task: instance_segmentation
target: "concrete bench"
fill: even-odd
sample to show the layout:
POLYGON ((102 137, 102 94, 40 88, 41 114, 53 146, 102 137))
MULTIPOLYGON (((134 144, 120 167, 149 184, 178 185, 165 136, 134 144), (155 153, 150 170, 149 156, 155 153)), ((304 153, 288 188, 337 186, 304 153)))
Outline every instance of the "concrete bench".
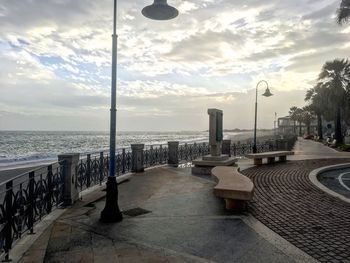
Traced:
POLYGON ((294 155, 294 152, 290 151, 273 151, 271 152, 257 153, 247 154, 246 157, 254 160, 254 165, 262 165, 262 159, 267 158, 267 163, 270 164, 274 163, 275 162, 275 158, 278 157, 280 162, 284 162, 287 160, 287 156, 290 155, 294 155))
POLYGON ((213 168, 211 172, 213 176, 217 179, 218 183, 214 188, 214 192, 215 196, 225 199, 225 205, 227 210, 238 209, 242 209, 246 208, 246 201, 253 199, 254 189, 254 185, 250 179, 238 172, 237 168, 225 166, 218 166, 213 168))

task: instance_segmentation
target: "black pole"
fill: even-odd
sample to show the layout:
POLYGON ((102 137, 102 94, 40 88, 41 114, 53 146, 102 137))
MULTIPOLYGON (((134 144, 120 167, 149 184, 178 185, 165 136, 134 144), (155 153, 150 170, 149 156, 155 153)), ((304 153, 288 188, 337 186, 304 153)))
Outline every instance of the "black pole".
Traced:
POLYGON ((259 84, 263 82, 265 83, 267 87, 265 93, 262 95, 268 97, 274 95, 269 92, 269 86, 266 80, 261 80, 257 83, 256 88, 256 92, 255 109, 255 116, 254 131, 253 148, 252 147, 253 153, 257 153, 257 140, 256 136, 257 130, 257 104, 258 92, 258 88, 259 84))
POLYGON ((256 139, 257 125, 257 95, 258 91, 257 88, 259 87, 256 87, 256 95, 255 110, 255 116, 254 131, 253 149, 253 153, 256 153, 257 151, 256 139))
POLYGON ((116 88, 117 54, 117 45, 116 22, 116 18, 117 0, 114 0, 113 24, 112 47, 112 72, 111 99, 110 122, 110 155, 109 174, 107 182, 106 196, 106 200, 105 207, 101 212, 100 221, 107 223, 118 222, 122 221, 123 217, 118 205, 118 187, 115 174, 116 171, 115 166, 116 139, 116 88))

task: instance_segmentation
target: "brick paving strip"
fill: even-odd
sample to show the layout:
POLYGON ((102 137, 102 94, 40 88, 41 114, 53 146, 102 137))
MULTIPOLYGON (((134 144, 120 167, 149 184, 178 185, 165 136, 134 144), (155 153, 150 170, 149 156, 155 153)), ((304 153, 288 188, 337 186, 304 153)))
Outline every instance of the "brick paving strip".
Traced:
POLYGON ((311 171, 317 168, 330 165, 349 162, 349 159, 321 159, 317 160, 291 161, 286 164, 265 165, 251 168, 242 171, 242 173, 252 179, 255 185, 255 195, 253 200, 249 206, 250 213, 269 228, 305 252, 321 262, 350 262, 350 204, 329 195, 313 185, 308 176, 311 171))

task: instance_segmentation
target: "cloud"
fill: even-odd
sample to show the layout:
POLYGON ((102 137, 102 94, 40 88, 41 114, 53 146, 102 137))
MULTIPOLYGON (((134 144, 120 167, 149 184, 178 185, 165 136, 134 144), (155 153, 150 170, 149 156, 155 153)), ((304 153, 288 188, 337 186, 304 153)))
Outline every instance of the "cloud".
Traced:
MULTIPOLYGON (((260 79, 267 79, 276 95, 268 101, 261 99, 262 114, 259 118, 262 127, 272 127, 271 117, 275 111, 284 116, 291 105, 302 106, 305 89, 312 87, 324 62, 336 58, 348 57, 350 50, 349 29, 335 24, 334 15, 339 1, 327 0, 284 1, 248 0, 243 2, 218 0, 174 0, 169 3, 178 8, 181 14, 174 20, 159 22, 144 18, 140 11, 147 2, 139 0, 133 1, 119 0, 118 5, 118 121, 123 129, 152 130, 157 129, 207 129, 206 108, 211 107, 224 108, 227 128, 251 126, 254 87, 260 79)), ((48 121, 56 129, 97 129, 108 127, 111 63, 112 2, 105 0, 50 0, 46 1, 16 0, 5 0, 0 3, 0 129, 19 128, 45 128, 48 121), (54 125, 52 119, 57 120, 61 125, 54 125)))

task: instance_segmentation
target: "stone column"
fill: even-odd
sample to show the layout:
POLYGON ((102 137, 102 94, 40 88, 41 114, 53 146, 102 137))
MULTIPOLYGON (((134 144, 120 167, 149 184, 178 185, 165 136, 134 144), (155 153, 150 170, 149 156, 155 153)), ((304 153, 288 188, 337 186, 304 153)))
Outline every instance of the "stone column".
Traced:
POLYGON ((179 163, 178 153, 179 151, 179 141, 171 141, 169 142, 168 143, 168 165, 174 167, 178 167, 179 163))
POLYGON ((231 144, 231 140, 223 140, 222 145, 222 154, 226 155, 230 155, 228 156, 231 157, 231 150, 230 152, 231 144))
POLYGON ((221 156, 221 151, 223 132, 223 122, 222 118, 223 114, 222 110, 216 109, 208 109, 209 119, 209 134, 210 154, 212 156, 221 156))
POLYGON ((145 171, 144 170, 144 144, 131 144, 132 154, 132 169, 131 171, 136 173, 145 171))
POLYGON ((77 180, 77 167, 79 163, 79 153, 73 153, 69 154, 64 154, 58 155, 58 160, 63 166, 64 189, 64 203, 63 201, 64 206, 69 206, 75 203, 75 201, 79 199, 79 194, 77 180))

